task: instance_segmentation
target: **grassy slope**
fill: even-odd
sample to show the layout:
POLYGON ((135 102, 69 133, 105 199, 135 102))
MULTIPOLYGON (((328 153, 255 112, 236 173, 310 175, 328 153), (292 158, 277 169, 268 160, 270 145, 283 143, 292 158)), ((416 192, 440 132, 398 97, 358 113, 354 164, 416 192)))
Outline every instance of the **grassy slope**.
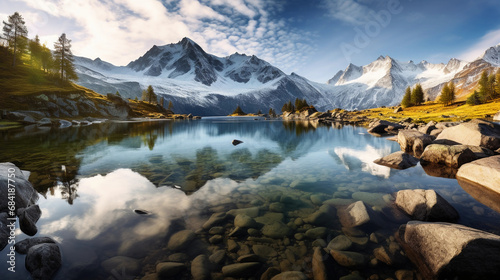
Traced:
POLYGON ((388 108, 378 108, 360 111, 356 114, 365 115, 371 118, 377 118, 387 120, 401 120, 409 117, 415 121, 428 122, 432 120, 437 121, 457 121, 478 118, 490 118, 500 110, 500 99, 497 99, 484 104, 473 106, 469 106, 462 101, 456 102, 448 107, 435 102, 428 102, 422 105, 406 108, 404 108, 402 112, 394 113, 394 107, 388 108), (452 116, 450 117, 443 117, 445 116, 452 116))
MULTIPOLYGON (((5 48, 0 47, 0 57, 3 57, 0 61, 0 110, 37 110, 29 105, 31 98, 35 99, 38 95, 50 93, 57 95, 63 98, 69 94, 74 93, 84 94, 89 99, 95 103, 108 100, 106 96, 97 93, 87 88, 71 83, 61 82, 58 78, 43 72, 28 65, 19 64, 14 67, 11 66, 12 56, 5 48), (28 102, 19 102, 20 96, 24 100, 28 100, 28 102)), ((169 115, 170 112, 160 109, 154 105, 151 105, 144 102, 129 100, 129 104, 135 117, 157 117, 169 115)), ((0 127, 15 125, 15 123, 8 123, 2 120, 0 127)))

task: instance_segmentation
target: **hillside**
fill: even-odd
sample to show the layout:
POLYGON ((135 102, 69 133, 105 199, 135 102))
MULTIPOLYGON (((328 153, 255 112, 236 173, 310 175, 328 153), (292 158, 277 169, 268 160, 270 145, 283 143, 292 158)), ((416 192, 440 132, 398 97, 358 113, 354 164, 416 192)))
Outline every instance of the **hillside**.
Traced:
POLYGON ((2 91, 0 95, 0 117, 3 121, 10 120, 32 122, 45 117, 54 118, 79 119, 89 117, 118 119, 147 116, 151 113, 167 114, 171 113, 157 106, 130 100, 125 100, 117 96, 110 95, 106 96, 97 93, 89 89, 71 82, 61 81, 55 74, 49 74, 25 64, 19 64, 12 68, 10 62, 13 55, 5 48, 0 46, 0 56, 5 59, 0 60, 0 87, 2 91))

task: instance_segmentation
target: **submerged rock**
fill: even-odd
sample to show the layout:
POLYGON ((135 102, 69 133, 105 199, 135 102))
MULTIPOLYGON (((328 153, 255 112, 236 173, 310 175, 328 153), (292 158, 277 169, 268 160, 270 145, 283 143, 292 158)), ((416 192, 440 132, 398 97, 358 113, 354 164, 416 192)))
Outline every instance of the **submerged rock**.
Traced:
POLYGON ((195 234, 192 230, 182 230, 172 235, 169 240, 167 245, 168 249, 175 251, 180 250, 187 247, 190 243, 191 241, 195 239, 196 235, 195 234))
POLYGON ((191 274, 194 280, 201 280, 210 279, 210 265, 209 258, 205 255, 199 255, 192 261, 191 266, 191 274))
POLYGON ((161 262, 156 265, 156 270, 158 277, 158 279, 163 279, 176 278, 178 274, 182 272, 187 269, 185 265, 183 263, 173 262, 161 262))
POLYGON ((218 212, 220 213, 216 213, 212 214, 210 218, 203 224, 202 228, 206 230, 208 230, 214 226, 224 225, 227 219, 229 218, 227 214, 223 212, 218 212))
POLYGON ((343 227, 350 228, 361 226, 366 224, 373 223, 377 224, 380 223, 380 219, 376 213, 362 201, 358 201, 344 208, 341 208, 337 213, 341 223, 343 227))
POLYGON ((224 277, 232 277, 237 278, 254 276, 256 272, 261 266, 262 265, 258 262, 250 262, 246 263, 240 263, 228 265, 223 267, 222 270, 224 277))
POLYGON ((396 192, 396 197, 395 204, 414 219, 424 221, 444 221, 453 222, 459 219, 458 212, 443 198, 433 190, 414 189, 416 190, 404 190, 396 192))
POLYGON ((232 145, 236 146, 242 143, 243 143, 243 141, 235 139, 232 141, 232 145))
POLYGON ((418 163, 418 159, 414 157, 413 156, 401 151, 390 154, 390 155, 381 158, 374 161, 374 163, 396 169, 406 169, 414 166, 418 163))
POLYGON ((306 275, 302 272, 298 271, 285 271, 287 272, 283 272, 273 277, 271 280, 306 280, 308 279, 306 275))
POLYGON ((334 259, 339 265, 350 268, 355 268, 362 267, 367 263, 367 259, 363 254, 355 252, 345 251, 331 250, 330 253, 334 259))
POLYGON ((292 231, 288 226, 281 222, 275 222, 266 225, 262 228, 262 232, 265 236, 277 239, 280 239, 290 235, 292 231))
POLYGON ((419 269, 425 279, 500 279, 500 236, 478 230, 461 225, 445 223, 435 223, 412 221, 400 228, 398 239, 403 247, 406 253, 419 269))
POLYGON ((53 243, 44 243, 33 246, 28 250, 25 262, 26 269, 29 271, 33 279, 38 280, 52 279, 54 274, 58 271, 62 264, 61 255, 58 245, 53 243))

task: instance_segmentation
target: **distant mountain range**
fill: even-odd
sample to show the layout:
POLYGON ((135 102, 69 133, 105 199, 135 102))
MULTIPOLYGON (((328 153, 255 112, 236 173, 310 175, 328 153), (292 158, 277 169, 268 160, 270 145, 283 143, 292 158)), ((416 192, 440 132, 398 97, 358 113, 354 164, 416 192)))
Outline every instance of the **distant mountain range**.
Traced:
POLYGON ((500 66, 500 45, 487 50, 483 56, 474 62, 469 63, 452 58, 447 64, 433 64, 423 61, 419 63, 398 61, 388 56, 379 58, 370 64, 363 66, 349 65, 344 71, 340 71, 325 84, 313 82, 294 73, 288 75, 276 67, 257 57, 236 53, 223 58, 206 53, 197 43, 185 37, 179 43, 162 46, 154 46, 141 57, 125 66, 115 66, 98 58, 94 60, 82 57, 75 57, 75 63, 79 79, 77 83, 102 94, 118 92, 124 97, 131 98, 140 97, 143 89, 150 85, 168 101, 173 101, 175 112, 202 115, 227 115, 239 105, 246 112, 268 111, 270 107, 279 112, 284 103, 297 98, 305 99, 321 111, 335 108, 358 109, 397 105, 401 100, 406 87, 421 83, 429 99, 435 99, 444 84, 453 79, 459 88, 469 89, 475 86, 482 70, 500 66))

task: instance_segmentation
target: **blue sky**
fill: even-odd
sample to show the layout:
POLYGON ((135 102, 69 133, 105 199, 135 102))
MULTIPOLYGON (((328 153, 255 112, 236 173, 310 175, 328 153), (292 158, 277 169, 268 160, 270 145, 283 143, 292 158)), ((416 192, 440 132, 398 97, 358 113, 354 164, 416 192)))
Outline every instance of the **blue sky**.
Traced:
POLYGON ((26 19, 30 38, 37 34, 50 48, 63 31, 73 42, 73 54, 93 58, 99 57, 116 65, 125 65, 142 55, 155 44, 160 45, 177 42, 184 37, 190 37, 209 53, 224 57, 236 52, 257 55, 288 73, 295 72, 313 81, 325 82, 349 64, 366 65, 381 55, 388 55, 398 60, 418 62, 424 60, 435 63, 446 62, 453 57, 471 61, 480 55, 488 48, 500 43, 500 6, 497 0, 479 0, 473 1, 453 0, 241 0, 29 0, 0 0, 0 17, 4 20, 16 10, 26 19))

